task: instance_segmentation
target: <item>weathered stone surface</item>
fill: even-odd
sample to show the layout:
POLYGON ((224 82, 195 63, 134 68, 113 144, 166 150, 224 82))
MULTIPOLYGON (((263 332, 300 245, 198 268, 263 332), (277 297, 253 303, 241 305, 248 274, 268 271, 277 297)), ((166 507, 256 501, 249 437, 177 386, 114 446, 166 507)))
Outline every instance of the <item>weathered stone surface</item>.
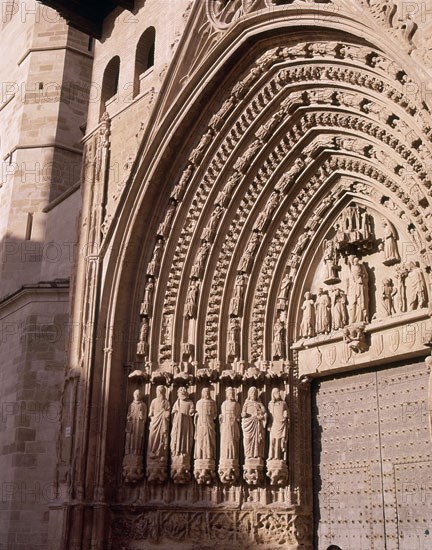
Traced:
MULTIPOLYGON (((115 10, 104 21, 103 39, 95 44, 92 83, 102 93, 89 104, 81 179, 83 198, 78 264, 74 276, 73 327, 62 407, 55 502, 50 503, 50 548, 183 548, 238 545, 262 548, 311 548, 335 544, 374 548, 413 540, 399 483, 413 483, 403 465, 414 463, 419 480, 427 479, 430 454, 419 435, 408 444, 403 430, 389 434, 381 421, 391 423, 392 400, 399 403, 406 389, 422 396, 426 387, 423 375, 410 377, 431 346, 432 248, 430 160, 432 125, 427 87, 430 77, 429 29, 420 14, 408 12, 401 3, 248 1, 167 2, 162 14, 157 0, 138 3, 134 12, 115 10), (357 378, 376 382, 364 399, 360 381, 354 397, 340 398, 343 432, 321 419, 318 383, 329 395, 357 378), (340 521, 324 497, 319 479, 339 460, 335 498, 344 503, 340 521), (372 502, 360 519, 349 506, 363 498, 372 502), (380 475, 386 490, 391 468, 395 490, 380 493, 380 475), (349 531, 363 520, 369 539, 349 531), (374 398, 385 404, 369 423, 374 398), (353 448, 363 463, 346 462, 353 448), (352 421, 354 400, 362 414, 352 421), (311 389, 319 408, 310 410, 311 389)), ((60 198, 45 235, 56 235, 60 216, 72 221, 80 198, 60 200, 69 180, 52 177, 50 186, 18 185, 23 166, 16 172, 12 195, 4 186, 7 215, 0 231, 24 237, 32 224, 42 243, 45 223, 39 211, 53 198, 60 198)), ((25 144, 42 137, 80 141, 75 122, 86 107, 75 103, 39 114, 37 88, 26 91, 22 123, 25 144), (48 122, 59 127, 50 137, 48 122)), ((28 414, 14 424, 16 436, 3 447, 23 472, 31 469, 47 446, 28 414)), ((25 333, 32 345, 33 372, 21 372, 17 396, 35 402, 38 371, 53 376, 60 354, 52 356, 53 347, 36 341, 36 329, 28 324, 25 333)), ((39 273, 70 275, 62 261, 54 268, 39 249, 25 249, 28 262, 16 261, 12 268, 23 282, 39 273)), ((40 74, 58 71, 55 58, 35 44, 31 57, 40 74)), ((9 103, 0 112, 9 121, 19 119, 17 103, 9 103)), ((45 320, 47 336, 54 339, 58 320, 49 314, 45 320)), ((74 65, 63 60, 78 81, 86 63, 74 65)), ((63 163, 76 151, 68 148, 56 153, 63 163)), ((413 502, 414 521, 423 522, 422 508, 413 502)), ((46 154, 25 149, 28 160, 46 154)), ((14 368, 21 369, 17 353, 12 353, 14 368)), ((76 36, 70 46, 83 52, 76 36)), ((55 43, 55 26, 46 31, 55 43)), ((9 395, 17 389, 8 381, 9 395)))

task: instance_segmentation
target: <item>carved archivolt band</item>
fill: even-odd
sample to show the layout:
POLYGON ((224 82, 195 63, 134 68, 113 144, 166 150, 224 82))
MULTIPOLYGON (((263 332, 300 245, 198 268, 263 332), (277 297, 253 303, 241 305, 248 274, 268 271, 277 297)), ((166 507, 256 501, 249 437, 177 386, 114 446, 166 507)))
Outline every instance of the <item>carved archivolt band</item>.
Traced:
MULTIPOLYGON (((386 190, 380 198, 385 209, 390 203, 404 212, 422 249, 427 251, 430 238, 423 220, 429 206, 428 198, 430 185, 427 170, 428 143, 431 125, 422 109, 418 92, 407 98, 403 90, 414 85, 395 62, 369 47, 335 42, 304 42, 295 46, 273 48, 261 56, 246 77, 232 88, 193 151, 183 174, 174 187, 165 218, 159 226, 155 248, 148 265, 139 354, 154 361, 259 359, 289 358, 288 327, 271 328, 278 320, 276 301, 285 266, 279 266, 281 249, 286 262, 301 261, 301 254, 294 253, 298 236, 306 231, 309 241, 313 240, 318 219, 300 220, 318 199, 335 205, 340 203, 340 193, 332 182, 347 172, 386 190), (159 305, 164 294, 163 314, 149 333, 147 320, 155 299, 159 305), (155 285, 160 269, 169 274, 165 288, 155 285), (241 274, 246 278, 240 297, 235 282, 241 274), (339 199, 333 204, 329 190, 339 199), (415 191, 406 195, 406 186, 415 191)), ((321 215, 338 217, 330 207, 321 215)))

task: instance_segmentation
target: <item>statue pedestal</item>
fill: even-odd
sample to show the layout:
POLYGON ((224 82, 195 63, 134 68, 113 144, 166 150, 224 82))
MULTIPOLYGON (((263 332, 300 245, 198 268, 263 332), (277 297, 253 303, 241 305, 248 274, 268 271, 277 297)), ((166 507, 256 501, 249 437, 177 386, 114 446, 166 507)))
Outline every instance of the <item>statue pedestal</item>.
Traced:
POLYGON ((123 463, 123 477, 126 483, 135 483, 140 482, 144 475, 143 459, 141 455, 128 454, 124 456, 123 463))
POLYGON ((161 460, 162 459, 147 458, 147 476, 148 482, 153 483, 162 483, 166 481, 167 477, 167 463, 166 458, 161 460))
POLYGON ((221 483, 226 484, 233 484, 237 482, 239 478, 239 474, 240 474, 238 461, 235 459, 222 459, 219 464, 219 476, 221 483))
POLYGON ((191 481, 191 475, 190 456, 186 455, 176 455, 172 457, 171 470, 171 478, 174 483, 178 484, 182 484, 187 483, 191 481))
POLYGON ((209 485, 216 480, 215 465, 215 459, 195 459, 194 464, 194 476, 198 484, 203 485, 209 485))
POLYGON ((288 481, 288 469, 287 465, 284 460, 275 459, 267 460, 267 476, 271 481, 272 485, 286 485, 288 481))
POLYGON ((247 458, 245 462, 243 470, 243 477, 246 482, 250 485, 256 485, 261 484, 264 480, 264 460, 261 458, 247 458))

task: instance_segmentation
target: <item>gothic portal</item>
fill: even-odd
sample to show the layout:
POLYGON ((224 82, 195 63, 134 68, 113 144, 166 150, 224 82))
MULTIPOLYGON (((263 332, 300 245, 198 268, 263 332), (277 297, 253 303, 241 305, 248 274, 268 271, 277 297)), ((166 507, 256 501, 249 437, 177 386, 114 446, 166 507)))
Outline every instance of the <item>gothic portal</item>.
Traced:
POLYGON ((110 161, 119 157, 119 122, 105 110, 98 128, 87 137, 84 170, 85 191, 82 241, 94 244, 78 269, 75 315, 82 330, 73 343, 70 377, 65 388, 66 400, 76 402, 75 410, 64 411, 63 424, 74 426, 75 438, 58 476, 72 497, 65 504, 64 540, 81 548, 145 549, 158 548, 328 548, 419 548, 428 541, 431 446, 427 417, 429 367, 424 363, 431 337, 432 267, 431 179, 432 119, 424 91, 426 57, 414 21, 393 2, 361 3, 358 13, 349 3, 261 1, 196 2, 136 150, 123 151, 124 171, 118 182, 111 179, 110 161))

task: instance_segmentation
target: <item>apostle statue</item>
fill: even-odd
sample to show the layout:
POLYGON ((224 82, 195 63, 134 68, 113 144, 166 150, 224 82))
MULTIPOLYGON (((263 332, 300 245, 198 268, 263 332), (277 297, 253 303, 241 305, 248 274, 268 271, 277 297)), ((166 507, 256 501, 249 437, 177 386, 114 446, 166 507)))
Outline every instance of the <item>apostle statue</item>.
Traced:
POLYGON ((280 390, 277 388, 273 388, 271 395, 271 399, 268 405, 270 423, 268 428, 270 437, 268 460, 286 460, 286 456, 288 416, 288 410, 287 403, 282 398, 280 390))
POLYGON ((140 391, 138 389, 133 392, 133 400, 128 408, 126 428, 125 450, 123 464, 123 476, 126 482, 131 483, 135 483, 142 479, 143 475, 143 462, 144 440, 145 425, 147 418, 147 408, 142 398, 140 391))
POLYGON ((202 389, 201 398, 196 404, 195 425, 195 445, 194 456, 195 460, 194 467, 195 478, 199 484, 210 484, 215 478, 216 437, 215 421, 217 416, 217 410, 215 401, 210 397, 210 389, 207 387, 202 389))
POLYGON ((166 396, 166 390, 165 386, 159 385, 156 389, 156 398, 151 401, 149 415, 150 420, 149 435, 147 454, 147 476, 149 481, 154 481, 163 482, 166 478, 166 473, 168 453, 170 406, 169 402, 166 396))
POLYGON ((178 398, 174 404, 172 410, 171 449, 171 456, 172 460, 171 467, 171 477, 175 483, 185 483, 190 481, 191 457, 194 429, 193 417, 195 413, 194 403, 190 400, 186 387, 180 387, 177 392, 178 398))
POLYGON ((222 403, 221 412, 219 416, 220 428, 220 449, 219 476, 222 483, 229 484, 237 482, 239 474, 239 458, 240 436, 240 428, 241 406, 237 401, 235 395, 235 391, 233 387, 227 387, 225 391, 226 395, 226 400, 222 403))
POLYGON ((242 421, 243 439, 245 459, 244 472, 244 479, 250 484, 256 484, 262 481, 264 461, 265 428, 267 416, 265 408, 258 398, 258 391, 256 387, 251 387, 248 392, 248 396, 243 406, 242 413, 242 421))
POLYGON ((201 239, 209 242, 213 242, 215 237, 216 233, 217 226, 222 215, 224 210, 221 206, 217 205, 213 211, 210 217, 209 221, 207 225, 202 232, 201 239))

